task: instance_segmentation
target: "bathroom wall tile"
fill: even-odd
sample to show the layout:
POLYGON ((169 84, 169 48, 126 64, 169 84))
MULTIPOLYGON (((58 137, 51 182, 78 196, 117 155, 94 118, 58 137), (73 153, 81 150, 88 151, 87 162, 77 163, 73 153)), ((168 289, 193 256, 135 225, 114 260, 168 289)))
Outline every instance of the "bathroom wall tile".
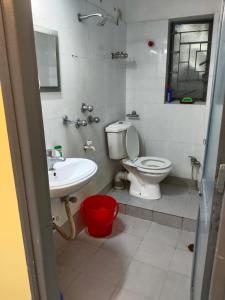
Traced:
MULTIPOLYGON (((52 147, 58 144, 63 146, 64 155, 68 157, 82 157, 94 160, 98 165, 99 169, 97 174, 91 183, 78 193, 78 197, 84 197, 100 191, 111 182, 115 173, 118 169, 119 163, 110 161, 108 156, 106 136, 104 130, 105 126, 112 122, 125 118, 125 109, 126 61, 112 61, 111 56, 112 51, 126 50, 126 25, 123 21, 117 26, 109 22, 103 27, 96 26, 96 19, 85 22, 78 22, 77 13, 100 12, 111 14, 114 7, 120 6, 124 9, 124 5, 117 0, 102 2, 98 1, 68 0, 69 1, 56 0, 52 6, 51 1, 38 0, 32 0, 33 16, 34 24, 40 26, 58 31, 59 43, 61 85, 61 92, 55 93, 41 93, 42 107, 46 147, 52 147), (89 113, 81 114, 81 102, 94 105, 95 109, 92 115, 100 117, 101 121, 99 124, 94 124, 78 130, 73 126, 62 126, 62 116, 66 114, 73 120, 77 118, 86 119, 89 113), (97 152, 84 153, 83 146, 87 140, 92 140, 97 152)), ((53 213, 60 216, 59 226, 63 224, 66 219, 63 206, 56 200, 52 206, 53 213)), ((79 207, 72 205, 72 210, 74 214, 79 207)))
POLYGON ((182 228, 182 218, 180 217, 169 215, 162 213, 161 213, 154 211, 153 214, 153 221, 162 225, 170 226, 178 229, 182 228))
POLYGON ((197 221, 192 219, 184 218, 183 217, 182 229, 187 231, 194 232, 196 231, 197 221))
POLYGON ((200 0, 196 3, 194 0, 186 1, 181 1, 175 0, 171 3, 174 5, 165 5, 165 2, 162 0, 156 2, 152 0, 142 0, 138 2, 134 0, 126 0, 126 19, 128 23, 132 23, 141 22, 148 20, 152 20, 153 25, 155 19, 156 24, 160 20, 165 19, 172 18, 178 18, 190 16, 194 16, 212 14, 216 11, 220 9, 220 0, 213 1, 207 0, 200 0))
MULTIPOLYGON (((140 134, 143 154, 149 156, 155 156, 168 158, 173 164, 172 175, 184 178, 190 178, 190 162, 188 156, 191 155, 196 156, 202 164, 205 148, 202 142, 206 135, 206 124, 208 120, 208 105, 185 105, 187 106, 173 104, 169 105, 164 104, 165 94, 165 84, 167 60, 168 20, 146 21, 135 23, 129 23, 127 27, 127 50, 129 54, 129 58, 126 75, 126 109, 127 113, 133 110, 140 114, 141 119, 137 125, 137 128, 140 134), (147 46, 147 42, 150 38, 155 41, 155 46, 151 49, 147 46)), ((214 64, 214 57, 212 57, 210 73, 212 73, 212 69, 214 64)), ((211 89, 210 87, 211 81, 209 81, 209 93, 208 98, 210 98, 211 89)), ((130 12, 130 5, 128 9, 130 12)))

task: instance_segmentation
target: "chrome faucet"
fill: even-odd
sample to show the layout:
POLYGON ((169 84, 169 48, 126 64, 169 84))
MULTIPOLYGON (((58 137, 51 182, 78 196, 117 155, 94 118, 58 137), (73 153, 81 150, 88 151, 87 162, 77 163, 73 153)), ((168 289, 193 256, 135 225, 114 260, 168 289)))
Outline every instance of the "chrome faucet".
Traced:
POLYGON ((66 158, 64 157, 57 156, 56 153, 58 152, 60 152, 54 149, 47 149, 46 152, 47 158, 48 170, 51 171, 55 170, 54 167, 54 165, 58 162, 62 162, 66 160, 66 158))
POLYGON ((79 126, 84 126, 84 127, 88 125, 88 122, 85 120, 80 120, 79 117, 76 121, 75 119, 74 121, 69 119, 67 115, 63 116, 63 124, 66 125, 74 125, 77 129, 81 127, 79 126))
POLYGON ((83 148, 85 152, 89 150, 94 151, 95 153, 96 149, 94 146, 92 141, 91 140, 87 140, 84 146, 83 147, 83 148))

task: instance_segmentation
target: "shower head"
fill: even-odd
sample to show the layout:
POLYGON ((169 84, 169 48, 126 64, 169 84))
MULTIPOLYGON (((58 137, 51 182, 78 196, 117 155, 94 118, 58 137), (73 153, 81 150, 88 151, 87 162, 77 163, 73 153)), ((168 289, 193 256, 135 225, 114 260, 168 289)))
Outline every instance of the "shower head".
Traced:
POLYGON ((118 20, 115 21, 114 18, 108 15, 104 15, 100 13, 92 13, 94 14, 84 15, 78 14, 78 21, 81 22, 85 20, 93 17, 97 17, 99 19, 97 23, 98 26, 104 26, 107 21, 110 20, 112 22, 117 24, 118 26, 118 20))

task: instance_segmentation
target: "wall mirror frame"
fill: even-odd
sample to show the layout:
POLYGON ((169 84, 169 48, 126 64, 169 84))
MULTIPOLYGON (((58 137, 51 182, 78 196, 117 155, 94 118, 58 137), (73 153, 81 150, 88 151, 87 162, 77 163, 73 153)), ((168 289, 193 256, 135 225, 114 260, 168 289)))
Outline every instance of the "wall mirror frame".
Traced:
POLYGON ((38 72, 40 92, 60 92, 61 90, 60 65, 59 54, 59 46, 58 33, 57 31, 38 26, 34 25, 34 30, 35 42, 38 72))

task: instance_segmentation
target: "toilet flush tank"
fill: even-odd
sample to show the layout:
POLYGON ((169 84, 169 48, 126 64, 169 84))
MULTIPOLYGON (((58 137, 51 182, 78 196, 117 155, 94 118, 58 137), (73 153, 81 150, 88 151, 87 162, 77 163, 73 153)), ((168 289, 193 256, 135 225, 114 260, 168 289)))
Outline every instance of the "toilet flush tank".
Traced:
POLYGON ((127 129, 131 126, 131 122, 122 121, 118 121, 118 122, 111 124, 105 128, 105 130, 107 134, 108 147, 109 151, 109 155, 110 159, 119 160, 120 160, 127 157, 126 144, 126 137, 127 129))

